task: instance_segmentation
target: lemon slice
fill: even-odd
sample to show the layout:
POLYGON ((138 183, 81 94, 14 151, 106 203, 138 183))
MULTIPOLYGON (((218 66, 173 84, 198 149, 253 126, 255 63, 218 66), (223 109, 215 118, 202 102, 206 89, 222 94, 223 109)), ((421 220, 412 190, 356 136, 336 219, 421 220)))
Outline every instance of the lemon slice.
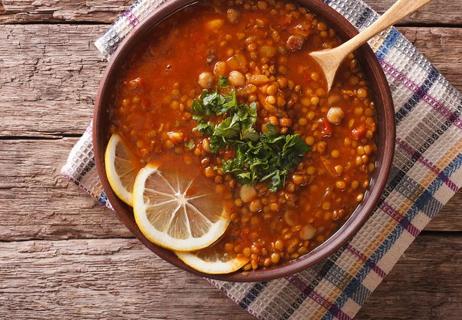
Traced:
POLYGON ((137 171, 133 161, 134 157, 124 143, 119 135, 113 134, 110 139, 106 148, 105 157, 105 167, 108 180, 111 187, 117 196, 128 205, 133 206, 133 197, 132 195, 134 182, 136 177, 137 171))
POLYGON ((241 256, 237 257, 231 257, 227 254, 220 253, 216 252, 212 252, 209 250, 204 250, 196 253, 182 252, 176 252, 176 255, 186 264, 196 270, 204 273, 211 274, 226 274, 234 272, 240 269, 249 262, 249 259, 241 256))
POLYGON ((162 247, 177 251, 195 251, 209 246, 221 237, 230 223, 225 203, 215 191, 215 185, 192 167, 175 166, 173 161, 168 161, 173 168, 159 167, 154 164, 149 164, 140 171, 136 178, 134 188, 134 212, 136 223, 146 238, 162 247))

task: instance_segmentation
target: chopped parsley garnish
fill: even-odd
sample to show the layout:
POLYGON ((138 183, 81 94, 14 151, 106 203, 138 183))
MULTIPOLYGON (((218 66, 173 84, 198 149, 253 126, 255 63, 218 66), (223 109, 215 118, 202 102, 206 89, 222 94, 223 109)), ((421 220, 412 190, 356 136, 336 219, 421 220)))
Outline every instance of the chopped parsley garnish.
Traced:
POLYGON ((227 87, 229 84, 228 78, 224 77, 225 76, 220 76, 219 80, 218 81, 218 87, 220 88, 227 87))
POLYGON ((188 150, 192 150, 196 147, 195 146, 194 140, 190 140, 186 142, 185 141, 185 146, 188 150))
POLYGON ((194 128, 204 135, 210 137, 210 147, 212 152, 216 153, 221 149, 241 143, 246 140, 257 141, 260 135, 255 131, 254 126, 257 119, 257 112, 255 103, 248 105, 238 103, 235 92, 233 90, 229 95, 225 96, 215 92, 210 93, 206 92, 202 94, 199 100, 194 101, 192 108, 194 120, 198 121, 198 125, 194 128), (214 116, 222 116, 222 121, 214 122, 209 119, 214 116))
POLYGON ((254 102, 249 105, 238 103, 234 90, 229 95, 223 95, 216 91, 214 92, 204 92, 198 100, 194 101, 192 108, 194 118, 198 123, 195 129, 210 138, 210 148, 213 153, 217 153, 220 149, 235 149, 235 157, 223 162, 223 171, 232 175, 242 184, 255 184, 261 182, 267 183, 269 188, 273 192, 284 186, 288 174, 300 163, 305 153, 309 151, 309 147, 298 134, 289 134, 283 135, 279 134, 274 126, 268 124, 264 133, 260 133, 255 130, 255 126, 257 119, 257 106, 254 102))

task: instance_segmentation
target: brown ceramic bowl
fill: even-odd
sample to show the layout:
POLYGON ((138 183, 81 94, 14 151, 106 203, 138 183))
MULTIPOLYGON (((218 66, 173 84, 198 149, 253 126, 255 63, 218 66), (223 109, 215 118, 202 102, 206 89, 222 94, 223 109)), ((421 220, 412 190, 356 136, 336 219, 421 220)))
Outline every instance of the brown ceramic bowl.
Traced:
MULTIPOLYGON (((113 93, 118 73, 130 54, 131 50, 139 44, 155 29, 158 24, 177 11, 186 6, 196 2, 195 0, 172 0, 161 8, 156 10, 123 41, 111 58, 100 85, 95 107, 93 133, 95 158, 98 172, 107 196, 119 218, 143 244, 163 259, 180 268, 198 275, 210 278, 228 281, 264 281, 291 275, 322 261, 336 250, 357 232, 373 211, 384 189, 393 159, 395 136, 394 109, 390 90, 383 72, 371 48, 367 44, 358 50, 358 58, 369 81, 376 102, 378 129, 377 141, 378 151, 377 168, 371 180, 370 188, 363 201, 339 230, 323 243, 312 251, 298 259, 272 269, 247 272, 238 272, 226 275, 210 275, 201 273, 191 268, 178 259, 173 253, 154 244, 145 238, 136 225, 131 208, 118 199, 109 184, 106 175, 104 163, 104 152, 110 136, 109 129, 109 109, 113 104, 114 97, 113 93)), ((346 40, 357 34, 357 30, 344 18, 331 8, 318 0, 300 0, 299 3, 322 18, 335 29, 340 37, 346 40)))

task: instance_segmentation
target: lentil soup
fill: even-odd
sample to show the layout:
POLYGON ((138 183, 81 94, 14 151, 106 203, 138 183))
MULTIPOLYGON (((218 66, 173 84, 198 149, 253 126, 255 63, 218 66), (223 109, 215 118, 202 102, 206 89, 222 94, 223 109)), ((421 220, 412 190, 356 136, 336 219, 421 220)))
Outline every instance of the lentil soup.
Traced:
POLYGON ((173 167, 189 179, 196 173, 207 190, 212 190, 226 205, 230 223, 225 233, 209 250, 219 255, 247 257, 248 262, 242 267, 245 271, 272 267, 300 257, 321 244, 337 230, 362 201, 375 168, 376 134, 375 106, 369 94, 369 86, 355 56, 351 54, 340 68, 332 90, 326 94, 326 83, 318 65, 309 57, 308 52, 338 46, 340 42, 337 33, 311 12, 290 2, 280 1, 248 1, 201 2, 188 7, 176 13, 158 26, 149 41, 135 50, 121 72, 114 106, 111 110, 111 132, 119 135, 135 157, 134 167, 141 168, 152 162, 169 170, 173 167))

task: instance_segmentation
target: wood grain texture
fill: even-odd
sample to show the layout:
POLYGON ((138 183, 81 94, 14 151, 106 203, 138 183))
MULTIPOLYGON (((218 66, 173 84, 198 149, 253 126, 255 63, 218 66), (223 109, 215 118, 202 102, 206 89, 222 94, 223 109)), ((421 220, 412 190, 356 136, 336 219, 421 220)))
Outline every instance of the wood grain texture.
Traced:
POLYGON ((251 319, 250 315, 243 311, 204 280, 180 270, 159 259, 135 239, 111 239, 109 240, 85 240, 0 243, 0 319, 154 319, 228 319, 231 314, 233 319, 251 319))
MULTIPOLYGON (((33 0, 3 0, 4 9, 0 13, 0 23, 23 23, 46 22, 50 23, 55 22, 81 22, 87 22, 110 23, 124 10, 133 2, 129 0, 102 0, 98 1, 70 0, 43 0, 39 1, 33 0)), ((404 20, 400 23, 425 24, 441 24, 462 25, 462 18, 460 14, 462 7, 462 3, 457 1, 433 0, 430 4, 404 20)), ((382 13, 394 3, 394 0, 367 0, 366 2, 374 9, 380 13, 382 13)))
POLYGON ((81 0, 43 0, 39 1, 33 0, 3 0, 3 12, 0 10, 0 24, 46 22, 50 23, 55 22, 80 22, 78 23, 88 22, 111 23, 122 11, 128 8, 129 4, 134 1, 128 0, 102 0, 98 1, 94 0, 87 1, 81 0))
MULTIPOLYGON (((132 237, 130 232, 120 223, 112 212, 101 207, 98 203, 59 174, 61 167, 64 163, 70 148, 77 141, 76 137, 56 140, 0 140, 0 241, 12 241, 36 239, 65 239, 90 238, 132 237)), ((428 225, 427 230, 442 231, 462 231, 462 221, 459 214, 462 201, 462 191, 443 209, 441 214, 428 225)))
MULTIPOLYGON (((0 136, 30 136, 41 137, 60 136, 64 134, 80 134, 87 126, 92 113, 94 100, 100 79, 106 64, 93 45, 94 40, 107 29, 105 25, 5 25, 0 33, 0 110, 2 117, 0 124, 0 136)), ((462 61, 459 57, 462 50, 462 29, 452 28, 413 28, 400 28, 422 52, 431 58, 431 60, 456 87, 462 90, 462 61)))
POLYGON ((0 124, 0 135, 19 136, 51 136, 65 134, 80 134, 90 121, 92 107, 100 79, 106 62, 98 53, 93 44, 94 40, 105 30, 107 26, 57 25, 14 25, 16 26, 1 26, 0 39, 0 110, 3 115, 0 124))
MULTIPOLYGON (((105 239, 101 240, 36 241, 0 243, 0 318, 11 319, 144 319, 201 319, 253 319, 217 291, 210 287, 204 280, 181 271, 160 260, 134 239, 105 239)), ((456 280, 462 276, 462 236, 443 238, 430 235, 421 235, 399 262, 392 273, 370 299, 359 315, 357 319, 413 319, 426 320, 459 318, 459 305, 462 298, 462 290, 456 280)))
MULTIPOLYGON (((399 25, 407 24, 418 25, 424 24, 429 25, 435 24, 440 25, 448 24, 453 25, 462 25, 462 17, 460 13, 462 10, 462 2, 457 0, 456 1, 434 0, 428 4, 400 22, 399 25)), ((396 2, 396 0, 366 0, 364 1, 380 14, 384 12, 396 2)))
POLYGON ((121 224, 112 212, 103 208, 93 199, 59 174, 61 167, 64 163, 70 149, 77 140, 78 139, 44 140, 0 141, 0 241, 12 241, 32 239, 104 238, 117 237, 130 237, 131 233, 121 224))

